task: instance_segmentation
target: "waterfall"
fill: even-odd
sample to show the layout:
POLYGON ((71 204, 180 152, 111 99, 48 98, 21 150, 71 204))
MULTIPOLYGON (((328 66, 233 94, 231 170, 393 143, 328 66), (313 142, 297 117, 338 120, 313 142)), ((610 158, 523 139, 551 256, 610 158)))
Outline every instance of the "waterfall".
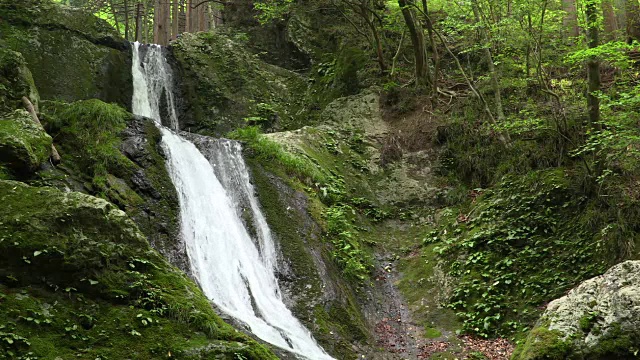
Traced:
POLYGON ((242 156, 240 144, 229 140, 219 140, 200 137, 200 141, 210 142, 206 146, 211 162, 200 152, 196 146, 178 133, 178 125, 172 90, 172 74, 159 46, 145 46, 146 53, 142 54, 140 44, 135 43, 133 47, 133 65, 132 70, 134 86, 133 113, 153 119, 162 133, 162 145, 167 157, 167 168, 179 195, 181 235, 185 243, 191 269, 206 296, 224 312, 246 324, 253 334, 267 342, 307 359, 318 360, 332 359, 316 342, 308 331, 283 303, 275 274, 276 266, 276 250, 269 228, 261 211, 242 156), (257 239, 253 240, 242 220, 239 202, 247 203, 251 213, 257 239), (162 114, 169 117, 167 122, 172 126, 172 130, 162 126, 162 114), (162 106, 163 100, 167 107, 163 112, 162 106))

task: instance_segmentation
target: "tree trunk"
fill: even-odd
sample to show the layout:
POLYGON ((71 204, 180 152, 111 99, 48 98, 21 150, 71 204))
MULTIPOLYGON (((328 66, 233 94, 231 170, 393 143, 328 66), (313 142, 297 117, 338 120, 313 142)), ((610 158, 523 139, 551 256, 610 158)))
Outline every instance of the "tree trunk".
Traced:
POLYGON ((373 36, 374 40, 374 45, 376 49, 376 53, 378 62, 380 69, 383 74, 387 72, 386 64, 385 63, 382 45, 378 30, 375 24, 375 19, 372 19, 367 8, 365 3, 360 3, 360 9, 361 15, 369 27, 373 36))
POLYGON ((143 31, 142 27, 142 23, 143 3, 138 3, 136 9, 136 24, 135 41, 140 42, 142 42, 142 35, 143 31))
POLYGON ((149 18, 148 20, 149 14, 149 0, 146 0, 145 6, 143 8, 143 42, 145 43, 149 43, 149 18))
MULTIPOLYGON (((600 116, 600 102, 597 94, 600 90, 601 85, 600 72, 600 66, 599 62, 596 58, 592 58, 587 62, 588 76, 588 86, 587 103, 590 123, 595 129, 600 129, 601 125, 599 124, 600 116)), ((599 45, 598 22, 598 11, 596 1, 598 0, 587 0, 585 6, 585 10, 587 22, 587 40, 589 48, 595 48, 599 45)))
POLYGON ((626 18, 626 30, 628 42, 636 41, 640 41, 640 6, 637 0, 627 0, 625 8, 626 18))
MULTIPOLYGON (((29 99, 25 96, 23 96, 22 99, 23 104, 31 116, 32 120, 42 129, 45 130, 41 123, 38 117, 34 106, 29 99)), ((52 143, 50 152, 50 156, 52 163, 57 164, 61 162, 61 158, 57 150, 52 143)))
POLYGON ((413 0, 398 0, 404 19, 408 29, 414 50, 415 65, 416 81, 418 85, 428 85, 429 81, 428 76, 428 64, 426 58, 426 53, 424 41, 424 36, 421 29, 417 23, 413 12, 408 2, 413 0))
POLYGON ((185 13, 185 32, 188 33, 192 32, 191 25, 192 27, 192 18, 191 20, 192 12, 192 0, 185 0, 185 8, 186 6, 185 13))
POLYGON ((179 34, 179 23, 180 13, 179 9, 180 7, 179 0, 173 0, 173 6, 172 27, 172 34, 171 39, 176 39, 179 34))
POLYGON ((480 16, 479 8, 476 0, 473 0, 472 5, 473 12, 477 23, 480 27, 480 32, 482 40, 484 43, 484 50, 492 85, 494 92, 494 98, 496 110, 497 122, 499 123, 503 122, 505 118, 501 96, 501 90, 499 76, 493 60, 492 49, 492 45, 484 25, 480 16))
POLYGON ((562 0, 562 7, 565 12, 565 15, 563 19, 563 28, 566 30, 565 35, 571 37, 577 37, 580 33, 578 25, 578 14, 576 4, 576 0, 562 0))
POLYGON ((121 34, 120 27, 117 15, 116 9, 115 9, 113 0, 110 0, 109 3, 110 9, 111 7, 112 14, 117 32, 119 33, 117 34, 121 34))
POLYGON ((616 22, 618 26, 618 30, 622 33, 625 29, 627 20, 626 11, 626 4, 627 0, 614 0, 614 6, 616 17, 616 22))
POLYGON ((433 94, 436 96, 438 88, 438 80, 440 69, 440 62, 438 50, 434 35, 433 23, 430 17, 429 12, 428 4, 427 0, 422 0, 423 10, 424 15, 428 33, 429 39, 432 49, 432 55, 434 66, 434 71, 432 81, 433 94))
POLYGON ((207 24, 206 13, 206 6, 203 5, 205 4, 200 4, 200 6, 198 6, 198 12, 197 10, 198 18, 198 26, 197 31, 201 32, 207 30, 206 28, 207 24))
POLYGON ((154 43, 164 46, 168 45, 170 30, 170 25, 169 21, 170 17, 170 5, 167 1, 163 0, 156 0, 155 4, 154 19, 154 43))
POLYGON ((123 5, 124 5, 124 9, 125 33, 125 40, 129 41, 130 28, 129 27, 129 4, 128 0, 124 0, 123 5))
POLYGON ((615 12, 614 7, 613 0, 602 0, 602 4, 601 2, 603 16, 604 28, 605 35, 608 40, 615 40, 617 34, 618 26, 615 12))

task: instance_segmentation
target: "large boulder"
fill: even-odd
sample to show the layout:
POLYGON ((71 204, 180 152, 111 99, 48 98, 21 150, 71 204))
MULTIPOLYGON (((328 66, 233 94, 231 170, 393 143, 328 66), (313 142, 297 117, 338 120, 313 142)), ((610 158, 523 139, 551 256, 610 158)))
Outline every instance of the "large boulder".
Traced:
POLYGON ((24 174, 37 170, 40 165, 48 159, 51 151, 52 139, 44 130, 44 129, 33 121, 28 113, 24 110, 17 110, 7 116, 0 118, 0 166, 4 166, 18 174, 24 174))
POLYGON ((640 261, 626 261, 611 268, 603 275, 587 280, 572 290, 565 296, 551 302, 547 307, 537 326, 531 331, 525 343, 518 348, 512 358, 516 360, 558 359, 637 359, 640 353, 640 261))
POLYGON ((129 46, 120 36, 110 24, 83 10, 54 3, 48 0, 0 0, 0 47, 4 47, 21 53, 33 75, 42 99, 71 101, 96 98, 109 102, 116 102, 128 108, 132 96, 131 61, 129 46))
POLYGON ((249 52, 238 37, 221 31, 214 31, 209 33, 184 34, 176 41, 172 43, 172 48, 180 75, 185 107, 180 120, 181 128, 206 135, 220 136, 231 130, 246 124, 245 119, 261 125, 266 129, 283 130, 300 127, 308 120, 301 110, 304 105, 304 95, 307 90, 307 82, 300 75, 265 63, 249 52))
POLYGON ((20 53, 4 48, 0 48, 0 112, 9 111, 15 108, 16 104, 20 101, 23 96, 27 96, 37 108, 40 98, 31 73, 27 67, 24 58, 20 53))
POLYGON ((105 200, 75 192, 65 192, 45 187, 31 187, 19 182, 0 180, 0 312, 1 358, 64 358, 155 359, 159 358, 192 359, 275 359, 271 352, 226 324, 216 314, 198 286, 151 248, 146 238, 124 212, 105 200))

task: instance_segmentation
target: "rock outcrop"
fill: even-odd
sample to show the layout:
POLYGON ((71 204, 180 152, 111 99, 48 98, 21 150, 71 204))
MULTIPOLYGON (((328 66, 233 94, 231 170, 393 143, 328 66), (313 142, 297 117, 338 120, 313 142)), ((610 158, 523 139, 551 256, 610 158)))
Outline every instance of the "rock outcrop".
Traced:
POLYGON ((219 31, 209 33, 183 34, 171 47, 180 71, 181 84, 185 104, 184 113, 180 120, 181 129, 206 135, 220 136, 231 130, 244 125, 249 121, 270 129, 289 129, 301 126, 298 111, 303 101, 303 95, 307 90, 307 83, 300 75, 265 63, 258 59, 243 46, 241 40, 219 31))
POLYGON ((0 0, 0 46, 21 53, 33 75, 42 99, 71 101, 95 98, 129 107, 132 95, 131 66, 131 58, 128 45, 108 23, 82 10, 42 0, 0 0))
POLYGON ((167 357, 185 359, 275 359, 271 352, 233 329, 218 317, 197 285, 152 249, 144 236, 124 212, 105 200, 74 192, 62 192, 52 188, 27 186, 24 182, 0 181, 0 251, 3 255, 0 260, 0 334, 4 340, 0 345, 0 354, 13 358, 31 357, 46 358, 152 358, 167 357))
POLYGON ((640 352, 640 261, 626 261, 611 268, 603 275, 587 280, 572 290, 565 296, 551 302, 547 307, 537 326, 530 333, 525 343, 514 352, 514 360, 561 359, 637 359, 640 352))
POLYGON ((43 128, 34 122, 27 111, 23 110, 17 110, 6 116, 0 116, 0 167, 6 167, 10 172, 20 176, 28 174, 38 169, 49 157, 51 150, 52 138, 45 132, 43 128))

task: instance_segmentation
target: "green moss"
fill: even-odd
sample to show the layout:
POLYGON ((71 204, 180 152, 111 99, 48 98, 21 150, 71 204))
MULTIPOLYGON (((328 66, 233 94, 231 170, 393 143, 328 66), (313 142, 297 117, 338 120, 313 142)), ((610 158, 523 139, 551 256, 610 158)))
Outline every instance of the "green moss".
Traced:
POLYGON ((583 332, 588 334, 593 328, 596 324, 599 318, 599 314, 596 312, 592 311, 583 315, 579 320, 579 327, 583 332))
POLYGON ((231 138, 243 141, 253 152, 251 155, 263 162, 267 163, 272 161, 276 161, 279 168, 284 170, 287 174, 297 176, 302 182, 325 184, 328 180, 327 175, 316 165, 307 159, 301 157, 286 151, 282 145, 268 138, 262 134, 258 127, 251 126, 237 129, 227 135, 231 138))
POLYGON ((570 359, 573 349, 571 342, 567 340, 563 340, 563 334, 556 330, 552 331, 543 326, 540 326, 531 331, 524 344, 518 345, 512 356, 512 360, 561 360, 570 359))
POLYGON ((129 55, 124 42, 118 36, 114 29, 105 22, 87 12, 53 3, 47 0, 33 0, 19 1, 1 0, 0 11, 3 15, 3 21, 0 25, 0 31, 3 35, 0 41, 0 46, 22 53, 27 65, 31 70, 41 97, 50 100, 58 99, 68 101, 96 98, 129 106, 132 92, 129 55))
POLYGON ((429 339, 431 339, 438 338, 442 336, 442 332, 439 330, 435 328, 430 327, 426 327, 425 330, 425 337, 429 339))
MULTIPOLYGON (((452 332, 458 329, 460 325, 453 311, 441 305, 448 297, 445 286, 448 282, 442 269, 443 264, 438 264, 440 260, 434 252, 435 245, 431 244, 417 254, 403 258, 399 263, 398 268, 402 275, 397 285, 408 304, 416 321, 425 325, 425 338, 440 337, 442 331, 452 332)), ((415 239, 407 234, 390 233, 386 238, 395 239, 409 239, 411 246, 420 243, 424 231, 418 231, 415 239)), ((396 248, 402 248, 402 245, 395 246, 395 244, 387 244, 396 248)))
POLYGON ((52 139, 45 131, 32 120, 30 115, 24 110, 17 110, 6 117, 0 118, 0 164, 11 170, 15 173, 23 175, 28 174, 36 170, 43 162, 47 161, 51 152, 52 139))
POLYGON ((152 120, 135 118, 117 105, 104 103, 99 100, 89 100, 68 104, 47 101, 43 102, 43 116, 56 139, 58 148, 63 158, 62 165, 67 174, 60 174, 54 171, 43 172, 39 174, 41 180, 33 184, 75 188, 72 183, 82 183, 89 193, 109 200, 128 213, 148 238, 155 249, 177 261, 176 266, 185 266, 182 258, 178 259, 172 253, 175 249, 179 231, 178 216, 178 200, 175 188, 166 169, 164 157, 160 153, 161 134, 152 120), (127 153, 123 144, 124 139, 127 144, 133 143, 142 145, 129 145, 131 154, 127 153), (133 161, 123 155, 132 156, 133 161))
POLYGON ((172 50, 182 72, 181 77, 186 100, 189 105, 188 116, 190 122, 182 125, 202 134, 219 136, 245 124, 243 119, 255 116, 260 113, 260 105, 268 104, 270 111, 273 115, 270 128, 279 130, 302 127, 306 119, 302 111, 304 95, 307 85, 302 77, 294 73, 261 62, 240 43, 221 30, 211 32, 195 34, 185 34, 172 44, 172 50))
POLYGON ((629 331, 624 331, 619 324, 614 324, 614 326, 604 335, 598 340, 597 345, 585 351, 587 360, 612 359, 629 360, 638 358, 638 353, 640 353, 640 337, 637 332, 637 329, 633 329, 629 331))
POLYGON ((120 133, 126 128, 127 122, 132 116, 116 104, 108 104, 96 99, 80 101, 68 105, 60 103, 46 103, 45 108, 50 132, 56 136, 56 142, 60 144, 59 151, 64 165, 73 168, 79 175, 83 173, 96 193, 110 191, 107 174, 111 173, 119 177, 126 177, 134 167, 132 162, 119 152, 119 147, 121 143, 120 133))
POLYGON ((18 107, 23 107, 20 100, 23 96, 27 96, 36 107, 40 99, 31 73, 27 66, 22 54, 5 48, 0 47, 0 112, 10 111, 18 107))
POLYGON ((156 358, 170 353, 177 358, 194 359, 217 355, 224 359, 235 359, 236 354, 251 359, 276 359, 267 350, 225 324, 214 312, 208 300, 194 283, 150 248, 148 242, 124 213, 105 201, 78 193, 65 193, 49 188, 33 188, 17 182, 1 181, 0 186, 0 200, 4 205, 0 210, 0 251, 7 255, 0 260, 0 285, 3 295, 0 299, 0 332, 11 333, 27 340, 18 347, 3 342, 0 348, 5 354, 24 355, 31 351, 36 356, 45 358, 79 356, 90 358, 156 358))

